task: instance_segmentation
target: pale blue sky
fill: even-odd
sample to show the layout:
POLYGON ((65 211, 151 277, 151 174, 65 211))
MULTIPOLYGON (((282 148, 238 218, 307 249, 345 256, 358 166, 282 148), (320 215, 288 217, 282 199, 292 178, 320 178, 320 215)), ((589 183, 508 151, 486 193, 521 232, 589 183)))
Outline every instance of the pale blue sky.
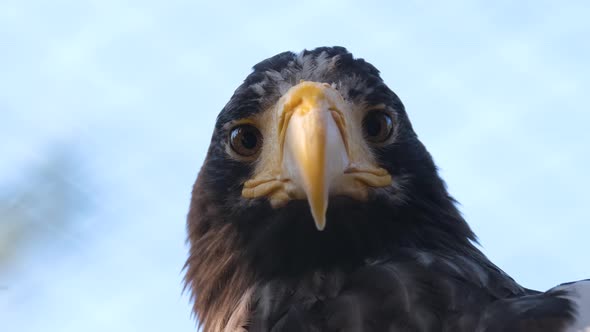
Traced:
POLYGON ((58 141, 77 147, 95 186, 89 192, 95 211, 65 234, 49 235, 57 239, 49 244, 36 244, 9 276, 0 276, 0 317, 4 331, 192 331, 194 326, 187 297, 182 295, 181 271, 186 255, 184 222, 190 189, 206 151, 215 117, 254 64, 281 51, 339 44, 378 67, 389 86, 401 96, 417 132, 436 160, 452 194, 459 200, 463 213, 480 238, 484 253, 524 286, 543 290, 562 282, 590 277, 587 254, 590 231, 589 122, 588 91, 590 87, 590 4, 586 1, 442 1, 297 1, 293 2, 137 1, 40 1, 2 0, 0 8, 0 184, 10 182, 29 165, 42 162, 47 150, 58 141))

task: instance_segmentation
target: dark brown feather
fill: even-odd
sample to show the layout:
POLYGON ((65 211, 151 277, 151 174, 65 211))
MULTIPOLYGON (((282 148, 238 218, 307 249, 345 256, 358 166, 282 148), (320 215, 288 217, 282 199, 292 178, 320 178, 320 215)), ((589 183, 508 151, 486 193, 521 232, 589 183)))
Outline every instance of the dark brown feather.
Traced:
POLYGON ((242 296, 253 283, 253 273, 241 263, 242 259, 238 242, 236 231, 231 224, 211 224, 206 220, 216 220, 224 218, 221 210, 215 204, 209 204, 209 198, 206 191, 201 190, 199 180, 194 185, 191 207, 188 218, 192 222, 188 223, 189 242, 191 247, 189 257, 185 267, 187 270, 185 279, 188 287, 193 290, 194 310, 205 331, 215 331, 228 323, 232 314, 237 307, 242 296))

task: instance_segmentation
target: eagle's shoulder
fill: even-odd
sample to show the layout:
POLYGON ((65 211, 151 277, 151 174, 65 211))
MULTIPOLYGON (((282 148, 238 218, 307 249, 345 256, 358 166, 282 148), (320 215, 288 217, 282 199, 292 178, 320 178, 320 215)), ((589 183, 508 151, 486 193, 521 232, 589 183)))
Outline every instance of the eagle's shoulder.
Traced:
POLYGON ((480 315, 489 304, 499 299, 525 295, 527 291, 492 264, 482 254, 464 255, 454 255, 413 250, 408 250, 384 259, 367 261, 364 265, 346 270, 341 268, 313 271, 303 276, 276 279, 261 283, 253 293, 249 331, 285 330, 302 331, 344 330, 365 331, 385 331, 397 328, 410 330, 438 330, 442 325, 456 331, 471 331, 478 323, 480 315))

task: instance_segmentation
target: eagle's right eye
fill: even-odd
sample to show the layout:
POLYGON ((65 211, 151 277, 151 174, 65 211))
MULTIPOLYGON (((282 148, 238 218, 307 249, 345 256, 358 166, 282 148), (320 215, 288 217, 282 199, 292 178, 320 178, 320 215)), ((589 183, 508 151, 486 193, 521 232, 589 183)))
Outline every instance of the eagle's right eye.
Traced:
POLYGON ((232 129, 229 136, 229 142, 232 149, 236 153, 241 156, 248 157, 254 156, 260 149, 262 145, 262 136, 260 132, 257 128, 252 125, 245 124, 237 126, 232 129))

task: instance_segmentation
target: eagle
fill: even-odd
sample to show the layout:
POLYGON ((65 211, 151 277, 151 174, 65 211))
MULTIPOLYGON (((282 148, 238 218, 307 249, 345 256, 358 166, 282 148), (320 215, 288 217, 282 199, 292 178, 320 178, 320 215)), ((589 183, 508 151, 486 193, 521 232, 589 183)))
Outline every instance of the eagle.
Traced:
POLYGON ((495 265, 478 249, 476 237, 462 216, 439 174, 431 156, 414 131, 401 99, 385 84, 376 68, 361 58, 356 58, 343 47, 321 47, 297 53, 284 52, 257 63, 218 115, 207 154, 194 185, 187 220, 187 227, 190 250, 185 268, 185 281, 194 302, 193 311, 204 332, 311 331, 425 331, 471 332, 520 331, 590 331, 590 279, 563 284, 544 292, 528 289, 519 284, 495 265))

